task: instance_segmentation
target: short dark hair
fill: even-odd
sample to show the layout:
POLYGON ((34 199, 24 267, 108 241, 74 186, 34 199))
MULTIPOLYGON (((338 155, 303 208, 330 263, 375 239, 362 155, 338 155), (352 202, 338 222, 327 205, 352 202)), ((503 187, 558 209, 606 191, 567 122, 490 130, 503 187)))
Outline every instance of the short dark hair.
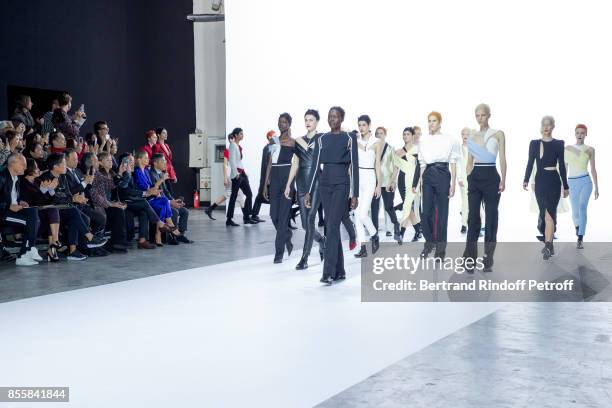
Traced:
POLYGON ((84 139, 87 145, 92 146, 99 142, 98 141, 97 135, 91 132, 86 133, 86 134, 84 139))
POLYGON ((56 166, 60 165, 61 163, 65 158, 64 154, 58 153, 52 153, 47 159, 47 166, 49 170, 53 170, 56 166))
POLYGON ((32 152, 36 149, 37 146, 41 146, 42 149, 42 144, 38 142, 33 141, 26 143, 25 149, 23 153, 27 156, 30 157, 32 152))
POLYGON ((154 163, 159 160, 164 159, 165 159, 164 155, 161 153, 156 153, 152 155, 152 159, 151 162, 154 163))
POLYGON ((61 135, 63 134, 59 131, 54 131, 51 135, 49 139, 50 144, 52 144, 55 139, 59 137, 59 135, 61 135))
POLYGON ((38 166, 37 165, 36 161, 32 158, 27 158, 26 161, 26 168, 24 172, 24 176, 30 176, 34 174, 38 166))
POLYGON ((404 132, 408 131, 409 132, 413 135, 414 135, 415 131, 413 127, 405 127, 403 131, 404 132))
POLYGON ((98 121, 93 124, 94 132, 95 133, 97 134, 100 129, 101 131, 101 127, 104 125, 108 125, 106 121, 98 121))
POLYGON ((330 113, 333 109, 334 110, 340 114, 341 118, 341 120, 344 120, 345 118, 345 112, 343 108, 339 106, 334 106, 329 109, 330 113))
POLYGON ((361 121, 365 122, 369 125, 371 124, 371 120, 369 116, 366 114, 365 114, 358 117, 358 122, 362 122, 361 121))
POLYGON ((292 118, 290 114, 286 112, 279 114, 279 121, 281 118, 285 118, 288 122, 290 127, 292 123, 292 118))
POLYGON ((12 124, 15 129, 20 125, 18 124, 24 124, 25 126, 25 123, 21 118, 15 117, 11 119, 12 124))
POLYGON ((64 154, 65 159, 66 158, 71 154, 76 153, 78 158, 78 152, 77 154, 76 150, 72 149, 66 149, 63 154, 64 154))
POLYGON ((165 130, 167 129, 163 127, 158 127, 155 129, 155 133, 158 135, 159 135, 165 130))
POLYGON ((241 132, 243 132, 243 129, 238 127, 236 129, 235 127, 231 133, 235 136, 236 136, 241 132))
POLYGON ((121 163, 123 160, 125 158, 134 155, 130 152, 126 152, 122 153, 118 156, 117 161, 119 163, 121 163))
POLYGON ((72 96, 67 92, 63 92, 58 95, 57 100, 60 107, 68 105, 71 101, 72 100, 72 96))
POLYGON ((314 109, 309 109, 305 112, 304 117, 310 115, 314 116, 317 121, 321 120, 320 119, 320 116, 318 111, 314 109))

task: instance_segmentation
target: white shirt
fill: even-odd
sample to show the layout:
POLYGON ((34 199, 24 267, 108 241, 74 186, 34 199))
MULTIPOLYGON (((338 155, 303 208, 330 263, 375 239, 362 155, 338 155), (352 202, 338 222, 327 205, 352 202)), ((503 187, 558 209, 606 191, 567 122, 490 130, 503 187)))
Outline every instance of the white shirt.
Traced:
POLYGON ((369 139, 365 140, 359 135, 358 140, 359 145, 365 148, 365 151, 361 149, 358 149, 358 159, 359 167, 363 169, 373 169, 375 166, 376 152, 376 148, 374 145, 379 142, 380 139, 378 139, 374 136, 370 134, 369 139))
POLYGON ((421 166, 438 162, 455 163, 461 158, 461 149, 457 139, 453 137, 443 134, 438 134, 434 135, 426 135, 422 136, 419 145, 419 150, 418 157, 421 166))
POLYGON ((17 205, 18 203, 18 197, 16 188, 16 184, 18 180, 18 176, 12 176, 13 183, 11 193, 11 205, 17 205))

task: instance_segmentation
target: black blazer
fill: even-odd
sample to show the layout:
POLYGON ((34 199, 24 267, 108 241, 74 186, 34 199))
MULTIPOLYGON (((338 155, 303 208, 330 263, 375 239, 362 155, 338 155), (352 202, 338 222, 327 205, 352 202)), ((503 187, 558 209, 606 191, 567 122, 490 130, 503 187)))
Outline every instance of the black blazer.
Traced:
MULTIPOLYGON (((153 184, 157 183, 157 182, 161 177, 152 167, 147 170, 148 172, 149 178, 153 184)), ((160 184, 161 190, 163 194, 168 200, 172 200, 174 199, 167 186, 165 182, 160 184)))
MULTIPOLYGON (((12 203, 11 195, 13 184, 12 176, 9 172, 8 168, 6 168, 0 172, 0 219, 4 219, 8 212, 12 203)), ((20 193, 20 184, 19 179, 16 184, 16 188, 18 199, 19 201, 20 193)))

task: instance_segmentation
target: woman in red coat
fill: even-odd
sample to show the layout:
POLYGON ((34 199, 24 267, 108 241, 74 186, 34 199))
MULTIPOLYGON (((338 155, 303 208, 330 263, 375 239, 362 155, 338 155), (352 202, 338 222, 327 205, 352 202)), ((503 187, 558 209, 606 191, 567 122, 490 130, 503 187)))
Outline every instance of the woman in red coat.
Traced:
POLYGON ((146 152, 149 157, 150 163, 152 160, 152 156, 155 152, 156 147, 158 139, 156 132, 154 130, 150 130, 145 133, 145 135, 146 143, 138 150, 146 152))
POLYGON ((157 144, 153 148, 153 153, 158 153, 163 154, 167 164, 168 181, 167 179, 166 184, 171 193, 174 194, 172 184, 177 183, 177 177, 172 162, 172 158, 173 154, 171 149, 167 142, 168 134, 167 130, 162 127, 158 127, 155 132, 157 137, 157 144))

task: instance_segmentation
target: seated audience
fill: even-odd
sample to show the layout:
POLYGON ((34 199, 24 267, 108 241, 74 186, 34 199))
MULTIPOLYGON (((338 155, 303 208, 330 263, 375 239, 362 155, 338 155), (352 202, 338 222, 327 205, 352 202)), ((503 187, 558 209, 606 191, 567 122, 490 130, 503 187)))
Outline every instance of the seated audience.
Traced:
POLYGON ((50 145, 49 154, 63 154, 66 149, 66 139, 63 133, 57 131, 52 133, 50 137, 50 145))
MULTIPOLYGON (((162 195, 161 186, 167 179, 167 173, 163 173, 162 177, 154 184, 152 183, 148 173, 147 167, 149 163, 149 159, 147 153, 143 151, 136 152, 135 160, 136 164, 133 177, 136 187, 143 191, 155 191, 155 193, 148 196, 149 203, 161 220, 163 220, 169 226, 171 233, 169 236, 169 244, 176 244, 175 236, 179 235, 178 229, 174 225, 172 218, 172 212, 168 198, 162 195)), ((156 231, 156 242, 157 246, 162 246, 161 237, 161 230, 156 231)))
POLYGON ((9 130, 5 132, 5 142, 4 149, 0 153, 0 168, 3 168, 6 164, 8 158, 11 154, 16 153, 21 153, 22 149, 23 149, 22 136, 13 130, 9 130))
POLYGON ((59 208, 60 218, 60 223, 68 228, 67 240, 69 250, 68 261, 79 261, 88 258, 76 247, 80 245, 84 249, 90 249, 102 247, 108 241, 102 238, 94 236, 89 230, 83 213, 76 207, 72 204, 86 204, 87 200, 83 194, 72 194, 69 187, 66 175, 67 170, 66 161, 63 154, 50 154, 47 164, 49 169, 39 177, 41 184, 48 180, 49 181, 57 180, 57 186, 45 193, 52 198, 52 203, 63 207, 59 208))
POLYGON ((162 222, 147 200, 149 196, 157 196, 160 190, 152 188, 143 191, 137 187, 132 176, 134 169, 134 156, 130 153, 124 153, 119 157, 120 169, 122 164, 126 167, 126 171, 115 176, 115 184, 118 188, 118 195, 120 200, 127 204, 126 213, 128 241, 132 240, 134 233, 134 216, 138 216, 139 220, 139 237, 138 248, 143 249, 153 249, 157 246, 148 243, 149 223, 155 224, 158 230, 168 233, 172 231, 169 226, 162 222))
MULTIPOLYGON (((161 196, 166 197, 169 201, 172 213, 172 219, 175 226, 178 222, 178 230, 180 234, 177 238, 178 242, 188 243, 194 242, 186 238, 185 233, 187 230, 187 226, 189 214, 182 199, 175 199, 167 187, 167 183, 160 183, 161 196)), ((152 165, 149 169, 149 174, 152 185, 157 185, 167 172, 166 161, 163 155, 159 153, 153 154, 153 160, 152 165)))
POLYGON ((24 230, 24 235, 20 251, 15 265, 22 266, 30 266, 37 265, 42 259, 35 246, 38 233, 38 212, 36 208, 29 208, 29 204, 21 199, 19 177, 24 174, 26 167, 26 159, 21 153, 13 153, 8 156, 6 168, 0 172, 0 221, 3 225, 16 227, 24 230))
MULTIPOLYGON (((31 206, 43 206, 52 204, 53 200, 50 196, 45 193, 56 188, 58 180, 56 179, 43 181, 42 185, 37 179, 40 175, 40 171, 34 158, 27 158, 27 166, 24 174, 20 179, 20 188, 21 198, 31 206)), ((58 253, 62 246, 59 240, 60 224, 60 217, 58 208, 43 208, 38 210, 40 222, 40 234, 46 234, 49 243, 47 257, 47 261, 52 262, 58 262, 60 259, 58 253)))
MULTIPOLYGON (((127 241, 126 220, 126 216, 125 212, 127 205, 121 202, 112 200, 112 194, 116 187, 113 179, 115 174, 112 168, 112 161, 109 152, 103 152, 99 154, 99 167, 95 172, 91 190, 91 196, 93 205, 95 210, 104 212, 111 231, 111 238, 108 243, 107 248, 115 252, 126 252, 128 245, 127 241)), ((122 175, 127 169, 122 165, 119 169, 119 175, 122 175)))

